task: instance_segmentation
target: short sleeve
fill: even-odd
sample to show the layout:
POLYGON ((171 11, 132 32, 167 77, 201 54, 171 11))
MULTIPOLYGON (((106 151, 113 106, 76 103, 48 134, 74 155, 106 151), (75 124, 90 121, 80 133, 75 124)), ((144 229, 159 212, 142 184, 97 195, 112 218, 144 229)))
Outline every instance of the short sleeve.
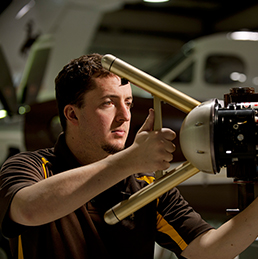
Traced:
POLYGON ((18 224, 11 221, 8 216, 9 210, 10 205, 15 194, 21 189, 36 183, 37 182, 44 179, 44 172, 42 166, 42 162, 39 156, 33 153, 24 152, 14 156, 8 159, 3 165, 1 169, 0 178, 0 205, 1 209, 0 214, 0 222, 2 231, 5 236, 9 237, 15 235, 19 228, 18 224), (8 229, 8 233, 7 233, 6 229, 8 229))
POLYGON ((173 188, 173 189, 161 196, 158 201, 157 216, 157 243, 162 246, 174 252, 179 256, 182 251, 187 247, 189 243, 202 233, 212 228, 208 223, 204 221, 198 213, 193 210, 193 209, 184 199, 177 188, 173 188))

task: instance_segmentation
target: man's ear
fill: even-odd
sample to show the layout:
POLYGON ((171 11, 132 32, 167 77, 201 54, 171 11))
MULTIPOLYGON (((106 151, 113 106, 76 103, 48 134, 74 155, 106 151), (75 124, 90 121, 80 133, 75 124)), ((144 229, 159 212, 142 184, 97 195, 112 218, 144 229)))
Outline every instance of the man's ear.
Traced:
POLYGON ((64 116, 66 117, 67 121, 71 122, 72 124, 77 125, 78 123, 78 119, 76 115, 76 110, 74 106, 74 105, 69 104, 65 106, 64 111, 64 116))

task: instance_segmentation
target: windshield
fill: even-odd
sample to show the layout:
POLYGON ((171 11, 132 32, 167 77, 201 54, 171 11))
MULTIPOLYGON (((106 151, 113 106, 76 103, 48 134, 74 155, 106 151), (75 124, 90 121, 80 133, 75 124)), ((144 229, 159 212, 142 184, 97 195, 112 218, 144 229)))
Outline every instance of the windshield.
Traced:
POLYGON ((193 44, 194 43, 190 42, 186 44, 185 44, 178 53, 168 57, 159 64, 155 66, 148 70, 148 73, 153 76, 159 79, 160 79, 176 67, 181 63, 192 53, 193 53, 193 44))

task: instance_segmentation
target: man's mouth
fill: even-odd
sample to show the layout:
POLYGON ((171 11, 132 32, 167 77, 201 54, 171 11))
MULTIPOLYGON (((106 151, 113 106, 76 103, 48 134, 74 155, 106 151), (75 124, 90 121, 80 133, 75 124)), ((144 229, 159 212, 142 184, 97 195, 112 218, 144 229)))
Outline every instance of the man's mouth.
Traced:
POLYGON ((123 130, 115 130, 111 131, 111 133, 116 135, 117 136, 122 137, 127 133, 123 130))

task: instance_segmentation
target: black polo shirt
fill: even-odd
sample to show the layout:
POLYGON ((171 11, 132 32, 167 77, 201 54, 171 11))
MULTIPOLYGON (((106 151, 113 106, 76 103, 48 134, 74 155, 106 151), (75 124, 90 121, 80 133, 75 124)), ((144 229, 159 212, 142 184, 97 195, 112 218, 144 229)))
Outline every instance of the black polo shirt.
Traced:
POLYGON ((97 258, 149 259, 153 257, 155 241, 179 255, 195 237, 211 228, 187 203, 176 188, 163 195, 120 222, 112 226, 105 223, 103 217, 105 212, 120 201, 125 199, 145 186, 153 180, 153 174, 138 174, 131 176, 94 198, 72 213, 51 223, 34 227, 24 226, 11 221, 8 216, 8 212, 11 201, 16 192, 25 187, 36 183, 54 175, 80 166, 66 145, 64 135, 60 135, 55 148, 44 149, 33 152, 24 152, 10 158, 6 161, 1 170, 0 181, 0 221, 3 234, 9 238, 13 254, 17 259, 17 237, 21 234, 24 258, 34 258, 63 259, 67 258, 76 259, 88 258, 92 259, 97 258))

